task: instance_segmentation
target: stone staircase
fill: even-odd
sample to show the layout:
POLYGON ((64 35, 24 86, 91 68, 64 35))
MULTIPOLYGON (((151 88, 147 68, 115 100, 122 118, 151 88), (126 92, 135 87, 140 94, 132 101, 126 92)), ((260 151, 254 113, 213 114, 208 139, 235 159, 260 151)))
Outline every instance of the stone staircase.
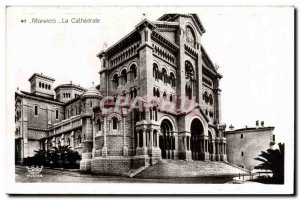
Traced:
POLYGON ((135 177, 146 178, 174 178, 184 177, 219 176, 238 176, 238 174, 246 174, 246 171, 226 163, 214 161, 205 162, 203 161, 195 161, 173 160, 161 160, 155 165, 147 168, 139 173, 135 175, 135 177))

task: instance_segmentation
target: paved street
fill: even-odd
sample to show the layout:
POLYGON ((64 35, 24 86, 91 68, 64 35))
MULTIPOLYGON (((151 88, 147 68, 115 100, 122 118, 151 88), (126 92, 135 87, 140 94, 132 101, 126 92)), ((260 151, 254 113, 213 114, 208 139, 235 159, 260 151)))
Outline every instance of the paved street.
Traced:
POLYGON ((16 166, 16 182, 62 182, 85 183, 107 182, 114 183, 223 183, 230 182, 234 175, 215 176, 203 176, 199 177, 179 178, 142 178, 144 177, 136 178, 130 178, 115 176, 105 176, 86 174, 82 174, 78 172, 74 172, 58 170, 48 169, 43 169, 41 173, 42 177, 28 177, 29 174, 25 166, 16 166))

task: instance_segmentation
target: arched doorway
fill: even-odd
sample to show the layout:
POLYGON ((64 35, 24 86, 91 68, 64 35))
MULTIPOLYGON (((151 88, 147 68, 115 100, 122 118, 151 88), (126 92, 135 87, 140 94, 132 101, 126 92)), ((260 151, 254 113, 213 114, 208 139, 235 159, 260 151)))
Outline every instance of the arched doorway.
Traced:
POLYGON ((173 149, 174 151, 175 149, 175 138, 173 134, 174 129, 173 128, 172 124, 168 119, 164 119, 161 123, 160 127, 159 146, 161 150, 161 155, 163 159, 173 159, 174 157, 173 149))
POLYGON ((204 152, 204 147, 202 142, 204 134, 204 128, 201 122, 198 118, 194 118, 191 124, 190 130, 191 134, 191 148, 192 160, 200 160, 201 158, 201 153, 204 152))

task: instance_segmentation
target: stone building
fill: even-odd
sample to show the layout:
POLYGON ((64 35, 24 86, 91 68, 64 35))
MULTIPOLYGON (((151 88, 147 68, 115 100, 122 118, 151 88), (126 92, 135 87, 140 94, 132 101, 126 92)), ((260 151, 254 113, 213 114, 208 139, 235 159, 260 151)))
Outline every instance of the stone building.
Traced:
POLYGON ((225 132, 227 142, 227 146, 228 160, 231 163, 241 167, 249 170, 253 170, 255 166, 256 166, 262 162, 253 159, 260 155, 261 151, 265 151, 270 148, 275 144, 275 136, 273 133, 275 127, 264 127, 264 122, 262 121, 260 127, 258 121, 256 122, 256 127, 247 127, 235 130, 232 124, 229 128, 229 131, 225 132))
POLYGON ((224 136, 225 125, 221 125, 221 109, 219 80, 223 77, 217 71, 218 67, 211 60, 201 42, 201 37, 206 32, 197 14, 165 14, 156 21, 151 21, 144 19, 128 34, 115 44, 97 54, 101 64, 100 69, 100 85, 85 89, 71 83, 60 85, 53 90, 54 79, 40 74, 34 74, 31 78, 31 92, 16 92, 16 157, 18 161, 33 155, 33 149, 46 148, 59 145, 69 145, 83 155, 80 165, 81 170, 97 173, 122 175, 132 170, 138 170, 154 164, 160 159, 174 159, 214 161, 227 161, 226 140, 224 136))

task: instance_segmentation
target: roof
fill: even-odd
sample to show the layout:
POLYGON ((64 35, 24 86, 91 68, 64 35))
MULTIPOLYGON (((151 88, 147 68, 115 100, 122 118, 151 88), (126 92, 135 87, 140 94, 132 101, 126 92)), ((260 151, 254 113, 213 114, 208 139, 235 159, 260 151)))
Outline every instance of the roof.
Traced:
POLYGON ((60 88, 74 88, 85 91, 86 89, 78 85, 72 84, 61 84, 59 85, 53 90, 56 91, 60 88))
POLYGON ((33 98, 38 99, 42 101, 50 101, 54 103, 64 104, 62 103, 64 102, 61 102, 56 99, 52 97, 48 97, 40 95, 34 94, 35 93, 30 93, 25 91, 21 91, 18 93, 19 92, 14 93, 17 95, 24 96, 28 98, 33 98))
POLYGON ((171 14, 165 14, 159 18, 158 17, 158 21, 172 21, 176 19, 176 18, 181 16, 184 17, 189 17, 193 19, 200 30, 201 33, 205 33, 206 30, 205 29, 200 19, 197 14, 175 14, 169 13, 171 14))
POLYGON ((43 75, 43 74, 34 73, 28 80, 29 81, 30 81, 35 77, 40 77, 51 81, 55 81, 55 79, 51 77, 43 75))
POLYGON ((262 131, 267 130, 273 130, 276 128, 272 126, 268 126, 270 127, 261 127, 255 128, 257 127, 251 127, 236 129, 232 131, 231 130, 227 131, 224 131, 228 134, 229 133, 238 133, 247 131, 248 132, 262 131))
POLYGON ((102 96, 100 92, 99 93, 99 89, 98 91, 95 86, 93 86, 89 88, 81 95, 81 98, 88 97, 97 97, 102 96))

